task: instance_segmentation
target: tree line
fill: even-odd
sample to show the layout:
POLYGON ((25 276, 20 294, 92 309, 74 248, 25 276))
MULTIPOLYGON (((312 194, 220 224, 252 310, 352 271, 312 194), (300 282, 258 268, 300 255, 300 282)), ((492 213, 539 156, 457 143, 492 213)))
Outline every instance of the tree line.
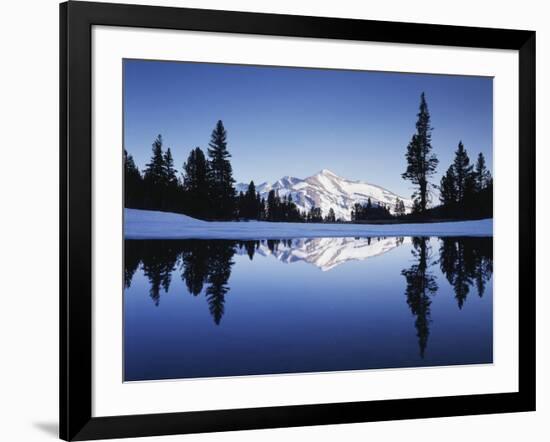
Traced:
POLYGON ((436 173, 439 161, 433 150, 431 118, 425 96, 422 92, 416 124, 416 130, 406 148, 406 170, 401 174, 402 178, 411 182, 415 188, 412 195, 413 205, 411 213, 407 215, 404 202, 397 197, 392 214, 389 206, 379 202, 373 205, 369 197, 367 204, 355 204, 351 212, 351 222, 362 222, 372 220, 389 220, 393 219, 406 220, 415 219, 419 220, 448 218, 461 219, 471 219, 493 216, 493 180, 490 172, 487 168, 484 155, 480 152, 477 157, 476 164, 472 164, 463 143, 459 141, 454 160, 442 177, 439 185, 430 182, 430 178, 436 173), (439 204, 430 208, 433 190, 439 190, 439 204))
POLYGON ((132 156, 125 151, 125 207, 132 208, 177 212, 203 219, 229 220, 235 217, 237 206, 232 169, 229 159, 231 156, 227 148, 227 134, 221 119, 212 132, 206 155, 200 147, 193 148, 183 166, 183 172, 179 178, 175 167, 170 147, 164 150, 162 136, 158 135, 152 145, 152 155, 143 172, 138 169, 132 156))
POLYGON ((229 240, 204 241, 198 240, 178 240, 174 241, 158 240, 152 241, 126 240, 125 245, 125 289, 130 288, 135 274, 139 267, 149 282, 149 295, 155 306, 160 306, 161 292, 168 293, 172 282, 172 277, 179 268, 181 278, 184 282, 189 293, 194 296, 198 296, 203 293, 207 303, 209 311, 215 324, 219 325, 225 311, 225 298, 230 289, 228 283, 234 262, 232 260, 237 242, 229 240))
POLYGON ((412 237, 412 253, 414 260, 410 267, 402 270, 401 274, 405 277, 406 283, 405 293, 408 306, 415 318, 415 326, 417 333, 420 357, 424 358, 430 332, 432 298, 439 290, 436 276, 431 272, 431 267, 439 263, 440 269, 453 289, 458 308, 462 309, 471 289, 475 289, 479 298, 484 295, 486 286, 492 276, 493 270, 493 237, 440 237, 439 260, 433 259, 429 237, 412 237))
POLYGON ((165 150, 162 136, 158 135, 152 145, 152 155, 143 172, 139 170, 131 154, 124 150, 125 177, 125 207, 131 208, 175 212, 206 220, 253 220, 299 222, 338 222, 332 207, 324 217, 320 208, 313 207, 308 211, 300 211, 294 202, 290 193, 282 196, 275 190, 271 190, 266 199, 261 197, 255 186, 251 180, 246 191, 236 192, 229 152, 227 145, 227 132, 221 119, 212 132, 206 153, 199 147, 192 149, 182 168, 180 177, 175 165, 170 147, 165 150))
POLYGON ((439 161, 434 153, 431 141, 432 129, 428 107, 424 93, 421 93, 419 111, 417 115, 416 130, 407 146, 406 153, 407 168, 402 174, 402 178, 411 182, 415 187, 412 197, 414 204, 411 217, 429 218, 441 218, 450 217, 464 219, 483 217, 492 217, 492 198, 493 182, 491 174, 487 168, 483 153, 479 153, 475 166, 470 163, 470 159, 462 141, 459 141, 454 160, 442 177, 439 185, 431 184, 430 179, 436 172, 439 161), (429 208, 432 188, 439 190, 439 205, 429 208))
MULTIPOLYGON (((351 222, 358 222, 372 220, 386 220, 394 218, 394 215, 391 213, 389 205, 379 202, 373 204, 370 197, 369 197, 366 204, 355 203, 351 212, 351 222)), ((403 201, 397 197, 395 205, 395 214, 399 213, 405 215, 405 207, 403 201)))
MULTIPOLYGON (((188 293, 193 296, 204 295, 214 323, 219 324, 225 312, 225 300, 230 291, 229 281, 234 263, 233 256, 239 251, 247 254, 251 261, 260 247, 264 244, 274 254, 281 245, 290 249, 294 243, 292 239, 248 240, 189 240, 157 240, 153 241, 125 240, 124 271, 125 288, 130 288, 136 272, 140 269, 149 282, 149 295, 155 307, 160 304, 161 294, 169 291, 173 277, 178 275, 184 282, 188 293)), ((405 292, 407 304, 414 315, 420 353, 423 358, 426 349, 430 330, 432 297, 439 291, 437 279, 432 270, 437 264, 451 286, 459 309, 462 309, 472 291, 482 298, 493 273, 493 237, 444 237, 439 239, 438 259, 433 258, 431 241, 426 237, 412 237, 412 259, 411 266, 400 271, 406 282, 405 292)))
MULTIPOLYGON (((175 167, 171 149, 164 149, 162 138, 159 134, 152 144, 152 155, 143 172, 138 169, 132 156, 124 150, 125 176, 125 207, 175 212, 206 220, 253 220, 299 222, 339 222, 332 207, 324 215, 320 207, 312 207, 307 212, 299 210, 290 193, 280 196, 276 190, 271 190, 265 199, 257 192, 254 182, 250 182, 246 191, 236 192, 225 127, 220 119, 213 130, 206 153, 199 147, 192 149, 180 173, 175 167)), ((373 204, 369 198, 365 204, 355 204, 351 211, 351 222, 378 220, 440 219, 445 218, 465 219, 492 217, 493 195, 493 180, 482 152, 478 154, 475 164, 471 163, 468 153, 462 142, 458 143, 454 159, 437 185, 430 182, 440 162, 433 151, 431 118, 425 94, 421 93, 416 129, 405 150, 406 168, 401 177, 414 185, 412 213, 407 214, 404 202, 398 197, 393 205, 393 214, 390 205, 377 202, 373 204), (430 208, 433 189, 439 190, 439 204, 430 208)))

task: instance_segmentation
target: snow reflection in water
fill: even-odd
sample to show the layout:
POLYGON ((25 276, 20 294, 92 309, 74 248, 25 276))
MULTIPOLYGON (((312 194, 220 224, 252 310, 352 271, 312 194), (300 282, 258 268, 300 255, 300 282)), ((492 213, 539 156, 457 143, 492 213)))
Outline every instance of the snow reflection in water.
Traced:
POLYGON ((127 240, 125 256, 125 380, 138 380, 360 369, 482 363, 492 362, 492 237, 375 237, 371 238, 315 238, 284 240, 127 240))

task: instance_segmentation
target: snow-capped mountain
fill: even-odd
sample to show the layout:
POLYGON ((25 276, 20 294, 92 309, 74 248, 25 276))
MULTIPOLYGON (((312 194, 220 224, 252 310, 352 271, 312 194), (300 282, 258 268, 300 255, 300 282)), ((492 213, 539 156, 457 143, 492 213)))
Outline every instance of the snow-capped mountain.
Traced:
MULTIPOLYGON (((265 256, 273 256, 278 260, 285 263, 305 262, 315 266, 323 271, 328 271, 340 265, 350 261, 365 260, 385 253, 408 241, 408 238, 390 237, 379 238, 373 237, 371 238, 314 238, 285 241, 278 242, 275 248, 270 248, 266 242, 262 241, 258 246, 255 253, 265 256)), ((244 254, 246 249, 237 250, 237 253, 244 254)))
MULTIPOLYGON (((255 187, 262 197, 267 199, 268 192, 273 189, 282 197, 290 193, 294 202, 300 211, 308 211, 313 207, 320 207, 324 217, 328 214, 329 208, 333 208, 337 219, 350 220, 352 207, 357 203, 366 204, 369 197, 373 204, 379 202, 388 206, 393 214, 395 207, 396 199, 399 198, 404 202, 407 213, 412 209, 412 200, 400 196, 379 186, 360 181, 353 181, 339 176, 327 169, 323 169, 316 174, 304 179, 286 176, 273 183, 263 183, 255 187)), ((246 192, 248 184, 241 183, 236 186, 237 192, 246 192)))

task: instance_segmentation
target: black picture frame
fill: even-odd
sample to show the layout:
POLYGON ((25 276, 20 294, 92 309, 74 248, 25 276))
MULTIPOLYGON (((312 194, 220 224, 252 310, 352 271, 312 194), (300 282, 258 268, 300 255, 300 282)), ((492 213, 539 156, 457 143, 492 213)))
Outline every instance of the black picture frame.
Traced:
POLYGON ((82 440, 299 426, 527 411, 535 411, 535 32, 529 31, 283 15, 69 1, 60 5, 60 393, 60 438, 67 440, 82 440), (516 50, 519 54, 519 270, 519 392, 356 402, 139 415, 92 417, 92 137, 91 30, 94 25, 168 29, 382 42, 516 50))

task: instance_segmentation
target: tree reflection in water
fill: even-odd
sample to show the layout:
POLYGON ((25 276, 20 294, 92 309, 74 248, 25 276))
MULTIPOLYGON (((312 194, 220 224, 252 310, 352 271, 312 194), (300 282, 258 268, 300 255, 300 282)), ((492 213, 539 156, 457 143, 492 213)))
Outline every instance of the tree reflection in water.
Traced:
POLYGON ((493 241, 492 237, 449 237, 440 239, 441 244, 440 249, 440 269, 454 289, 458 306, 461 310, 471 289, 475 285, 479 297, 483 296, 486 284, 492 276, 493 268, 493 241))
POLYGON ((236 241, 222 240, 211 241, 197 240, 160 240, 150 241, 128 240, 125 243, 125 287, 130 287, 132 278, 140 264, 144 274, 148 279, 150 286, 149 293, 154 305, 159 306, 161 289, 168 293, 171 282, 172 273, 178 268, 190 294, 198 296, 204 289, 210 312, 216 324, 220 323, 224 310, 225 296, 229 290, 228 281, 231 275, 232 259, 235 252, 236 241))
MULTIPOLYGON (((363 260, 391 250, 404 244, 404 237, 396 238, 316 238, 296 240, 257 240, 251 241, 217 240, 125 240, 125 253, 124 284, 128 289, 137 270, 141 269, 149 284, 149 294, 155 306, 159 305, 162 291, 168 292, 174 272, 178 272, 189 293, 194 296, 204 295, 215 324, 219 325, 225 311, 225 299, 230 290, 229 283, 235 252, 253 259, 256 253, 270 255, 286 263, 305 261, 327 271, 345 262, 347 248, 354 249, 353 260, 363 260), (333 256, 334 262, 320 266, 318 257, 324 257, 323 253, 333 256)), ((414 263, 400 272, 406 281, 405 293, 408 306, 415 317, 415 325, 421 357, 425 355, 430 331, 432 297, 438 292, 438 283, 431 267, 438 264, 441 271, 453 288, 458 306, 461 310, 471 289, 475 288, 480 298, 484 294, 487 283, 492 278, 492 237, 482 238, 439 238, 439 250, 432 250, 433 241, 426 237, 411 238, 414 263)))
POLYGON ((415 323, 419 345, 420 356, 424 358, 430 330, 430 313, 431 299, 437 292, 438 288, 436 277, 429 271, 430 267, 438 263, 441 271, 453 288, 459 309, 462 309, 471 288, 475 286, 479 297, 483 296, 487 282, 491 279, 493 268, 493 237, 450 237, 440 238, 439 260, 433 261, 430 239, 426 237, 412 237, 413 248, 412 253, 416 261, 410 268, 401 271, 406 280, 406 288, 405 293, 409 307, 416 318, 415 323))
POLYGON ((416 318, 415 323, 420 351, 420 355, 423 359, 425 353, 429 334, 431 297, 437 292, 438 288, 435 276, 429 272, 429 267, 433 264, 431 254, 431 249, 428 237, 413 237, 412 242, 413 248, 411 252, 416 261, 410 268, 402 270, 402 274, 406 280, 406 287, 405 294, 407 299, 407 303, 412 313, 416 318))

